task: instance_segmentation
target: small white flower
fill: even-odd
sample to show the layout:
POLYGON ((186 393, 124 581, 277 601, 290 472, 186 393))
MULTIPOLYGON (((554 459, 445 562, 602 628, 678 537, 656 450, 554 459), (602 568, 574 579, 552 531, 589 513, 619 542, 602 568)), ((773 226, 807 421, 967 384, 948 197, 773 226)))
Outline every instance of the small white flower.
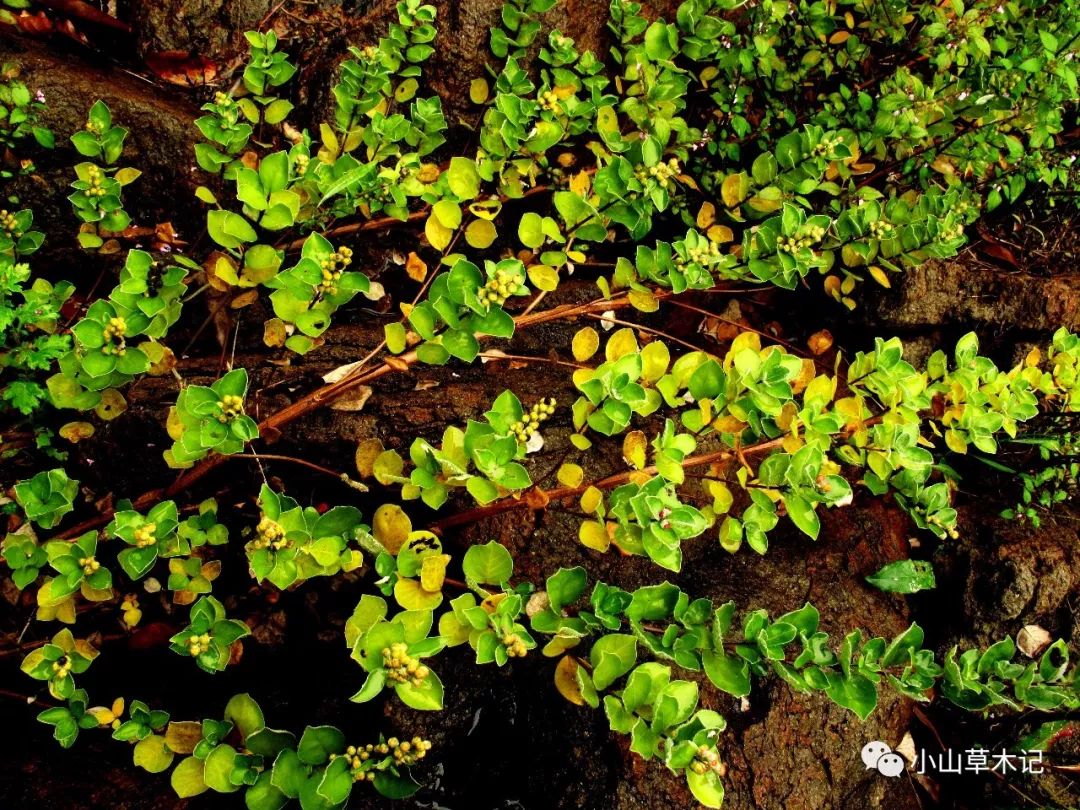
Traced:
POLYGON ((39 103, 43 104, 47 101, 43 91, 39 89, 35 95, 35 100, 39 103))

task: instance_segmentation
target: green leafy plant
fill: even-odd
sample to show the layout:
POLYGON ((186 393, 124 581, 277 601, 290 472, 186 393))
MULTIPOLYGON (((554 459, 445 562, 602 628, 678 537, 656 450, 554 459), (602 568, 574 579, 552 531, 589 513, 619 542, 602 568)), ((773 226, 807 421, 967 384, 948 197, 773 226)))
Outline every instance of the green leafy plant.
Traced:
POLYGON ((244 399, 248 386, 248 375, 246 369, 234 369, 210 386, 187 386, 181 392, 174 407, 170 412, 170 434, 174 439, 173 447, 165 452, 167 461, 174 466, 188 466, 212 451, 226 455, 240 452, 246 443, 258 437, 258 428, 253 419, 244 412, 244 399))
POLYGON ((14 488, 15 498, 29 520, 46 529, 54 528, 65 516, 73 510, 79 482, 70 478, 62 468, 39 472, 31 478, 17 483, 14 488))
POLYGON ((198 666, 205 671, 211 673, 223 671, 230 662, 233 648, 244 637, 250 635, 250 629, 241 621, 227 618, 222 603, 210 595, 199 599, 191 608, 189 625, 170 639, 170 649, 179 654, 194 658, 198 666))

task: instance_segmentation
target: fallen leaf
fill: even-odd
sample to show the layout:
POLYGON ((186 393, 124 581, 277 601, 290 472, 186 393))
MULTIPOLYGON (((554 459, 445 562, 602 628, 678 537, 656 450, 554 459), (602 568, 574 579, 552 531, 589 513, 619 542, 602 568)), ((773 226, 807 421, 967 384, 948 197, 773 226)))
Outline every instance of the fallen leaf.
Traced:
POLYGON ((351 412, 358 412, 362 410, 373 392, 372 388, 368 386, 357 386, 356 388, 337 398, 332 401, 329 406, 331 410, 351 412))

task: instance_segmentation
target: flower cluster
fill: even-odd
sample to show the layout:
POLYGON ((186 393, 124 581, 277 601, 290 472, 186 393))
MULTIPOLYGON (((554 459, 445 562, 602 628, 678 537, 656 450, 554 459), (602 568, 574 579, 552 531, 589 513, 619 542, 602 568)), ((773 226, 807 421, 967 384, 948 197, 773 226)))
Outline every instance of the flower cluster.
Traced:
POLYGON ((107 193, 105 188, 101 187, 104 176, 100 168, 91 164, 87 169, 87 177, 90 187, 85 192, 88 197, 104 197, 107 193))
POLYGON ((235 395, 225 395, 219 402, 221 413, 218 417, 218 421, 224 424, 232 421, 244 414, 244 406, 242 397, 235 395))
POLYGON ((151 522, 145 524, 134 531, 135 548, 144 548, 152 546, 157 543, 157 539, 155 535, 157 527, 155 523, 151 522))
POLYGON ((78 558, 78 564, 82 569, 84 574, 89 575, 100 569, 100 563, 92 556, 78 558))
POLYGON ((716 749, 705 745, 702 745, 698 747, 693 760, 690 766, 692 772, 699 775, 703 775, 710 771, 714 772, 719 776, 724 776, 726 773, 726 768, 721 762, 716 749))
POLYGON ((189 641, 188 652, 192 657, 196 657, 209 650, 211 642, 211 637, 207 632, 197 636, 192 635, 189 641))
POLYGON ((22 232, 18 227, 17 217, 6 209, 0 210, 0 227, 8 234, 16 239, 22 236, 22 232))
POLYGON ((509 633, 500 638, 502 644, 506 649, 508 657, 526 657, 528 649, 517 633, 509 633))
POLYGON ((680 174, 682 170, 680 163, 677 158, 672 158, 666 162, 661 162, 647 168, 641 164, 635 168, 635 175, 642 184, 649 180, 655 180, 662 188, 669 189, 672 185, 672 179, 680 174))
POLYGON ((408 648, 406 644, 398 642, 382 650, 383 665, 387 672, 387 680, 396 683, 410 683, 415 687, 420 688, 430 673, 430 669, 408 654, 408 648))
POLYGON ((803 248, 807 248, 819 241, 825 234, 825 228, 818 225, 809 225, 803 229, 796 236, 790 237, 781 236, 777 237, 777 251, 792 254, 803 248))
POLYGON ((263 516, 256 528, 257 537, 252 544, 253 548, 260 549, 269 548, 276 551, 287 548, 290 544, 281 525, 269 518, 263 516))
POLYGON ((509 297, 517 293, 522 284, 519 276, 506 270, 499 269, 479 292, 480 300, 494 306, 502 306, 509 297))
POLYGON ((553 398, 542 400, 533 406, 530 411, 519 420, 510 426, 510 431, 517 439, 519 443, 526 443, 532 435, 538 431, 540 424, 551 416, 555 411, 557 401, 553 398))
POLYGON ((353 251, 344 246, 321 261, 322 281, 320 287, 321 291, 334 296, 337 292, 337 284, 346 269, 352 262, 353 251))

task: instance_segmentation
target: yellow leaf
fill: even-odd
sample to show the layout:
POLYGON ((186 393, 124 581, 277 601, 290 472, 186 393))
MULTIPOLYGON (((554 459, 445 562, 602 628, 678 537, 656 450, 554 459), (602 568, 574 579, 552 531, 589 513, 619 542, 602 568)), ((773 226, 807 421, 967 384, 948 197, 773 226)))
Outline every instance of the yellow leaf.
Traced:
POLYGON ((557 479, 562 486, 571 487, 576 487, 580 485, 583 480, 584 474, 582 467, 573 463, 566 463, 561 465, 557 472, 557 479))
POLYGON ((591 549, 603 552, 606 552, 610 546, 611 540, 605 524, 592 520, 583 521, 579 529, 579 538, 582 544, 591 549))
POLYGON ((632 466, 636 469, 640 470, 646 466, 646 452, 648 444, 647 438, 643 432, 638 429, 627 434, 624 438, 622 450, 624 459, 632 466))
POLYGON ((1024 366, 1029 368, 1038 366, 1041 361, 1041 352, 1039 348, 1035 347, 1029 352, 1024 361, 1024 366))
POLYGON ((967 443, 963 436, 957 431, 950 429, 945 432, 945 442, 949 449, 956 453, 967 454, 967 443))
POLYGON ((91 423, 85 422, 70 422, 60 427, 59 432, 60 436, 73 443, 77 443, 92 436, 95 432, 95 428, 91 423))
POLYGON ((430 592, 424 589, 417 580, 406 578, 399 578, 395 584, 394 591, 394 597, 400 606, 408 610, 431 610, 440 605, 443 599, 441 592, 430 592))
POLYGON ((490 221, 483 219, 475 219, 467 227, 464 234, 466 242, 472 247, 478 249, 486 249, 494 242, 497 236, 497 231, 494 225, 490 221))
POLYGON ((417 180, 424 184, 430 184, 436 182, 440 176, 441 172, 437 164, 431 163, 423 163, 416 175, 417 180))
POLYGON ((659 302, 653 294, 647 290, 631 290, 628 294, 628 299, 633 307, 640 311, 648 313, 654 312, 659 309, 659 302))
POLYGON ((609 339, 605 348, 605 356, 608 361, 615 361, 624 356, 630 353, 638 351, 639 347, 637 340, 632 329, 628 328, 623 328, 616 331, 609 339))
POLYGON ((202 723, 195 721, 175 721, 169 723, 165 735, 165 743, 173 752, 184 755, 192 753, 202 737, 202 723))
POLYGON ((580 501, 580 505, 583 511, 587 513, 595 513, 602 503, 603 497, 602 491, 594 486, 590 486, 582 495, 580 501))
POLYGON ((426 221, 425 226, 425 234, 429 242, 433 247, 441 252, 447 250, 454 232, 442 225, 434 215, 430 215, 426 221))
POLYGON ((421 563, 420 583, 423 590, 430 592, 440 592, 443 586, 447 566, 451 559, 449 554, 434 554, 424 557, 421 563))
POLYGON ((440 617, 438 625, 438 632, 441 637, 446 640, 447 646, 456 646, 465 643, 469 638, 472 629, 470 625, 459 622, 452 611, 448 611, 440 617))
POLYGON ((409 252, 405 265, 406 273, 411 279, 417 282, 423 282, 427 275, 428 268, 425 262, 414 252, 409 252))
POLYGON ((716 209, 713 203, 707 201, 702 204, 696 218, 696 223, 698 228, 704 230, 709 228, 715 222, 716 214, 716 209))
POLYGON ((721 185, 721 195, 724 203, 727 208, 732 209, 736 207, 745 199, 748 183, 745 173, 740 173, 727 176, 721 185))
POLYGON ((666 372, 670 363, 670 351, 665 343, 660 340, 655 340, 645 346, 641 352, 642 360, 642 379, 650 383, 658 381, 666 372))
POLYGON ((284 322, 279 318, 271 318, 264 322, 263 342, 267 347, 278 348, 284 346, 287 337, 286 326, 284 322))
POLYGON ((395 504, 383 504, 375 512, 372 519, 372 528, 374 536, 387 550, 391 554, 397 554, 412 530, 411 520, 401 507, 395 504))
POLYGON ((733 241, 734 237, 732 230, 728 227, 723 225, 713 225, 708 229, 707 234, 708 238, 713 242, 720 244, 729 243, 733 241))
POLYGON ((595 328, 588 326, 580 330, 574 335, 572 343, 572 351, 575 361, 582 362, 589 359, 595 354, 599 347, 599 335, 595 328))
POLYGON ((487 81, 483 78, 476 78, 471 81, 469 92, 470 100, 475 104, 479 105, 485 103, 489 96, 489 86, 487 81))
POLYGON ((846 31, 837 31, 829 37, 829 44, 838 45, 845 43, 850 37, 850 32, 846 31))
POLYGON ((385 450, 380 439, 372 438, 360 442, 355 452, 355 464, 358 472, 362 478, 367 478, 373 476, 373 470, 376 458, 385 450))
POLYGON ((733 504, 733 497, 731 492, 725 483, 711 479, 704 480, 704 487, 713 500, 713 510, 717 515, 726 514, 733 504))
POLYGON ((876 282, 885 288, 891 288, 891 283, 887 275, 883 269, 877 266, 870 266, 868 269, 871 276, 876 282))
POLYGON ((118 390, 110 388, 101 392, 101 399, 98 404, 94 409, 96 415, 103 420, 109 421, 116 418, 126 411, 127 407, 127 401, 118 390))
POLYGON ((585 705, 577 679, 578 664, 574 656, 566 655, 560 660, 555 669, 554 680, 557 689, 564 698, 575 705, 581 706, 585 705))
POLYGON ((827 329, 822 329, 809 337, 807 343, 809 349, 815 356, 819 356, 829 349, 833 344, 833 337, 827 329))
POLYGON ((589 193, 591 184, 591 176, 585 171, 581 171, 571 179, 569 187, 571 191, 583 197, 587 197, 589 193))
POLYGON ((559 281, 559 277, 558 272, 548 265, 533 265, 528 268, 528 276, 530 281, 533 286, 542 291, 553 291, 558 287, 559 281))

